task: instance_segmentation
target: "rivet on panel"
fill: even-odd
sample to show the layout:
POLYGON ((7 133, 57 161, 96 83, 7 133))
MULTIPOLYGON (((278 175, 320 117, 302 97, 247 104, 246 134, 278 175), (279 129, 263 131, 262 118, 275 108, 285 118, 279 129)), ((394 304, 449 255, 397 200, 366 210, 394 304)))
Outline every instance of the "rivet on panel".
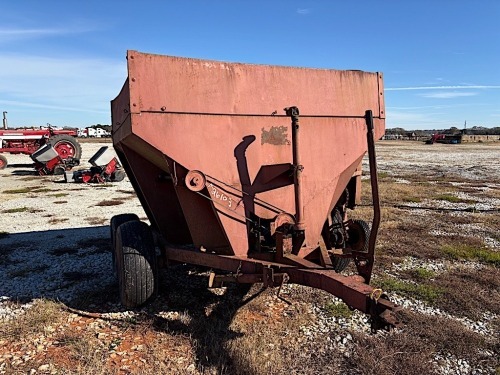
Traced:
POLYGON ((133 107, 136 107, 137 106, 136 103, 133 103, 133 107))
POLYGON ((163 105, 161 108, 161 111, 165 111, 166 109, 165 105, 164 107, 163 105))
POLYGON ((137 80, 134 78, 132 78, 132 82, 135 82, 137 80))

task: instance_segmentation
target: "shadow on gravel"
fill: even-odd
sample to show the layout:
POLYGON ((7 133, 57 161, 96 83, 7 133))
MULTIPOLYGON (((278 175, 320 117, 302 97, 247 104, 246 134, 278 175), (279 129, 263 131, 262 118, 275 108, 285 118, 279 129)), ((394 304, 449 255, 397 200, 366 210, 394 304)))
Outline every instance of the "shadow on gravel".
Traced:
POLYGON ((151 308, 158 308, 162 311, 177 312, 186 319, 170 320, 157 314, 153 321, 153 325, 156 330, 163 331, 173 335, 189 335, 193 341, 193 346, 196 352, 197 369, 217 369, 217 373, 236 373, 230 353, 226 350, 228 342, 242 336, 242 333, 233 331, 230 326, 239 308, 254 298, 256 294, 249 295, 250 285, 244 285, 228 284, 225 289, 208 289, 208 272, 202 267, 197 267, 186 265, 177 265, 163 270, 160 290, 160 304, 155 303, 151 308), (161 299, 166 299, 167 303, 162 303, 161 299))
MULTIPOLYGON (((10 234, 0 236, 0 297, 6 297, 11 301, 26 303, 37 298, 46 298, 63 302, 66 306, 90 313, 102 313, 126 311, 119 302, 117 281, 113 277, 108 226, 91 227, 10 234)), ((246 297, 250 286, 230 285, 223 289, 212 290, 208 288, 208 272, 202 268, 185 265, 175 265, 163 270, 160 274, 159 297, 149 305, 136 311, 140 313, 137 318, 132 318, 130 323, 149 326, 155 330, 173 335, 190 336, 195 348, 198 368, 216 368, 221 373, 231 373, 231 356, 225 349, 225 343, 242 334, 232 331, 229 327, 238 309, 253 297, 246 297), (168 318, 173 312, 176 318, 168 318)))
POLYGON ((34 167, 34 163, 29 163, 21 164, 17 163, 19 164, 9 164, 8 163, 7 168, 32 168, 34 167))
POLYGON ((29 170, 19 169, 21 170, 16 170, 12 171, 12 175, 17 176, 37 176, 37 174, 35 170, 29 170))
POLYGON ((37 298, 47 298, 61 301, 67 304, 72 302, 78 296, 106 285, 114 283, 111 270, 111 257, 108 225, 98 227, 90 227, 9 234, 4 233, 0 238, 0 296, 8 298, 13 301, 25 302, 37 298))

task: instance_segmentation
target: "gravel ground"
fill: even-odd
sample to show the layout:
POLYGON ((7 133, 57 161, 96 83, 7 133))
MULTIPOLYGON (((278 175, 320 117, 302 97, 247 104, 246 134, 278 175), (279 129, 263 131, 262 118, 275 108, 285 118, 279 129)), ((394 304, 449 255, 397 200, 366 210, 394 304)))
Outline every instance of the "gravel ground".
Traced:
MULTIPOLYGON (((109 231, 109 219, 114 215, 122 213, 135 213, 144 220, 146 216, 134 193, 128 178, 114 184, 88 184, 64 183, 62 176, 35 176, 28 155, 8 155, 9 166, 0 172, 0 206, 1 228, 0 247, 3 253, 0 262, 0 297, 4 300, 28 300, 42 297, 58 299, 64 302, 71 301, 76 295, 95 289, 95 285, 107 285, 113 281, 111 270, 111 255, 107 239, 109 231), (32 189, 36 192, 20 193, 5 193, 9 191, 24 188, 32 189), (109 205, 98 205, 105 200, 109 205)), ((74 170, 88 168, 88 159, 104 144, 96 143, 82 143, 82 156, 81 165, 74 170)), ((0 318, 9 311, 0 305, 0 318)))
MULTIPOLYGON (((2 226, 0 230, 0 319, 12 319, 32 306, 33 300, 44 297, 61 301, 69 305, 82 294, 95 292, 96 286, 113 285, 115 281, 112 275, 108 224, 111 216, 122 213, 135 213, 145 221, 145 214, 127 178, 119 183, 100 185, 64 183, 60 176, 39 177, 34 175, 28 155, 7 155, 10 167, 0 172, 0 215, 2 226), (17 193, 7 192, 25 188, 30 191, 17 193), (12 304, 18 300, 22 304, 12 304)), ((484 182, 482 189, 500 189, 499 145, 427 145, 411 142, 384 142, 377 149, 379 171, 395 176, 408 171, 437 177, 448 176, 484 182)), ((325 350, 337 350, 348 358, 353 345, 352 333, 369 334, 366 315, 356 312, 349 318, 337 318, 327 314, 318 306, 310 306, 311 311, 318 319, 300 328, 305 340, 313 345, 316 340, 328 333, 335 332, 325 350)), ((499 315, 487 313, 477 321, 454 316, 417 300, 391 295, 396 302, 416 312, 432 316, 439 315, 459 322, 469 329, 486 337, 498 335, 489 323, 499 315)), ((495 369, 482 367, 446 353, 437 353, 434 359, 442 374, 481 374, 494 373, 495 369)), ((457 263, 445 261, 429 262, 414 258, 408 258, 394 265, 388 274, 419 267, 439 272, 457 267, 457 263)), ((126 311, 118 305, 108 304, 103 318, 129 318, 142 313, 141 311, 126 311)), ((103 144, 82 142, 83 155, 82 168, 88 167, 87 161, 103 144)), ((489 198, 476 204, 475 209, 498 209, 500 203, 498 198, 489 198)), ((179 320, 187 319, 175 311, 156 311, 157 315, 179 320)), ((453 204, 443 201, 440 207, 471 208, 464 203, 453 204)), ((465 224, 456 231, 481 232, 473 225, 465 224)), ((463 262, 459 265, 480 271, 481 265, 474 262, 463 262)), ((282 295, 305 287, 291 285, 284 287, 282 295)), ((487 244, 489 248, 498 250, 500 244, 492 237, 487 244)), ((410 182, 402 178, 397 181, 405 185, 410 182)), ((186 363, 186 368, 194 368, 195 363, 186 363)), ((424 206, 429 202, 421 202, 415 206, 424 206)), ((0 373, 2 373, 2 359, 0 354, 0 373)), ((418 210, 411 213, 417 215, 422 214, 418 210)))
POLYGON ((485 144, 477 143, 455 145, 437 144, 428 145, 422 142, 402 142, 384 141, 379 143, 382 147, 377 147, 377 163, 380 170, 396 176, 411 171, 416 174, 421 173, 427 177, 432 176, 441 177, 445 176, 450 177, 456 176, 473 180, 484 180, 499 183, 500 179, 500 170, 498 161, 500 157, 500 147, 498 143, 485 144))

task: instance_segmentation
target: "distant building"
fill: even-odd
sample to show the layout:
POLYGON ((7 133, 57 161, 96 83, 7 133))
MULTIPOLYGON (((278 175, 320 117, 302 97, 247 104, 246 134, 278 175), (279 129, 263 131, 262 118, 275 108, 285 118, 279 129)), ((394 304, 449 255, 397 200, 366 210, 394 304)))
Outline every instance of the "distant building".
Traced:
POLYGON ((466 143, 475 142, 482 143, 482 142, 486 143, 487 142, 499 142, 500 140, 500 135, 490 135, 470 134, 463 134, 462 137, 462 142, 468 142, 466 143))
POLYGON ((102 128, 98 128, 88 127, 87 128, 78 130, 78 136, 81 137, 99 138, 103 137, 107 137, 111 136, 110 132, 109 132, 102 128))

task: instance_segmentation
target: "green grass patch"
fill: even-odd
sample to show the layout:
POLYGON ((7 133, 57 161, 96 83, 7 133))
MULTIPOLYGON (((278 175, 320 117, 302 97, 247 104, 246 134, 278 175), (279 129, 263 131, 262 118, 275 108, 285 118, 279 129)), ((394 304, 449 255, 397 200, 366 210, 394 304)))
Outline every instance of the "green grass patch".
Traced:
POLYGON ((382 179, 390 177, 389 173, 387 172, 378 172, 377 177, 378 175, 378 178, 382 179))
POLYGON ((415 276, 417 279, 424 280, 428 280, 433 278, 437 275, 436 274, 434 271, 421 267, 419 267, 411 271, 411 274, 415 276))
POLYGON ((32 193, 36 193, 49 192, 54 191, 53 189, 47 188, 38 188, 31 190, 32 193))
POLYGON ((5 190, 2 192, 5 194, 19 194, 28 193, 32 191, 33 189, 34 188, 26 187, 24 188, 15 189, 5 190))
POLYGON ((331 316, 341 318, 349 318, 353 315, 353 311, 349 309, 349 308, 346 304, 342 303, 339 303, 329 302, 324 306, 323 310, 328 314, 331 316))
POLYGON ((454 259, 463 260, 477 260, 484 263, 491 264, 497 267, 500 267, 500 252, 490 250, 485 247, 480 247, 463 244, 457 245, 446 245, 442 246, 441 250, 450 257, 454 259))
POLYGON ((27 207, 19 207, 17 208, 6 209, 1 212, 3 213, 14 213, 25 212, 29 210, 29 208, 27 207))
POLYGON ((406 297, 415 298, 426 301, 430 303, 434 302, 444 293, 443 289, 435 286, 423 283, 424 284, 416 284, 404 281, 399 280, 395 278, 389 277, 383 277, 373 282, 385 291, 394 292, 406 297))

